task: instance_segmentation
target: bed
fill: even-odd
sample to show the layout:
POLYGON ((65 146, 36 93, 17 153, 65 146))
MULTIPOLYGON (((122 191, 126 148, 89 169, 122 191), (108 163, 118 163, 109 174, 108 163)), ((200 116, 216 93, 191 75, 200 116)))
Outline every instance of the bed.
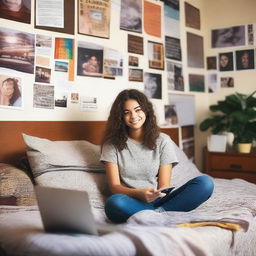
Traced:
MULTIPOLYGON (((0 128, 0 255, 23 256, 32 256, 99 255, 170 255, 181 256, 220 255, 256 256, 255 244, 256 238, 256 185, 252 183, 239 179, 228 180, 224 179, 214 179, 215 189, 212 197, 200 207, 188 213, 172 212, 161 213, 148 210, 140 212, 129 218, 127 222, 116 231, 99 236, 82 234, 48 233, 44 232, 33 188, 35 184, 86 190, 89 194, 95 221, 101 223, 108 222, 104 213, 104 201, 109 194, 106 182, 104 170, 98 161, 99 147, 102 133, 105 127, 105 121, 0 121, 0 128), (82 152, 82 157, 78 160, 76 156, 82 152), (47 162, 47 156, 52 160, 47 162)), ((189 161, 183 152, 175 144, 175 149, 179 159, 179 164, 173 168, 172 185, 178 187, 191 178, 202 174, 193 163, 189 161)), ((178 132, 176 128, 161 130, 172 137, 174 141, 178 144, 178 132)))

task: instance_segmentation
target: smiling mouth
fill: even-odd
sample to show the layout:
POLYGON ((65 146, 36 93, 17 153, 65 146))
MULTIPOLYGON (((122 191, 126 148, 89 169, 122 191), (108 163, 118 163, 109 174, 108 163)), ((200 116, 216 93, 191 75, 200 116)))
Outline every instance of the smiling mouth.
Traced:
POLYGON ((130 121, 131 124, 136 124, 141 121, 141 119, 138 119, 130 121))

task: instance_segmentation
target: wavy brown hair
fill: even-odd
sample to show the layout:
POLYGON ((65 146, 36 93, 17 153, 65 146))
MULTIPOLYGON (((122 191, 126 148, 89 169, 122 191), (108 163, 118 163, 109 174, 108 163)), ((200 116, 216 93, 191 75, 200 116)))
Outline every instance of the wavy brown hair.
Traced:
POLYGON ((18 80, 14 78, 9 78, 5 79, 2 83, 2 87, 3 87, 5 83, 12 82, 13 84, 14 91, 10 100, 10 105, 12 106, 19 97, 21 97, 21 95, 18 84, 18 80))
POLYGON ((145 146, 152 150, 156 147, 156 140, 159 135, 159 128, 156 121, 156 116, 155 116, 152 103, 149 100, 146 95, 139 91, 134 89, 128 89, 120 92, 112 105, 108 119, 106 128, 103 136, 102 145, 105 143, 113 144, 119 151, 123 150, 127 145, 126 143, 128 138, 128 128, 123 119, 124 111, 123 107, 125 102, 130 99, 136 100, 139 104, 143 112, 145 113, 146 117, 145 123, 143 125, 144 130, 143 143, 145 146))

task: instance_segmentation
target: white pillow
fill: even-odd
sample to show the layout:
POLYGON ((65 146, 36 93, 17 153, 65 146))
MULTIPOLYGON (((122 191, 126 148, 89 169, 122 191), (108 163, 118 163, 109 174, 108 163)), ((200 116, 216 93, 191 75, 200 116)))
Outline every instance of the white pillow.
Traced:
POLYGON ((24 141, 27 146, 27 154, 30 166, 32 171, 35 178, 43 173, 50 171, 63 170, 80 170, 87 171, 104 172, 104 165, 100 161, 100 146, 96 145, 84 140, 72 141, 53 141, 24 134, 22 134, 24 141))

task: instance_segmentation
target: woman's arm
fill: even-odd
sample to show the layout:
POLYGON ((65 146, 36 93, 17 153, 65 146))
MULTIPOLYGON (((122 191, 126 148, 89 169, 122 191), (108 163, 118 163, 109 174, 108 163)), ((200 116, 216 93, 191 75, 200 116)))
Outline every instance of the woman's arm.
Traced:
POLYGON ((157 198, 166 195, 162 193, 153 188, 149 188, 139 189, 130 188, 121 184, 120 180, 119 173, 118 165, 114 163, 108 162, 104 162, 106 171, 107 178, 110 190, 113 194, 122 193, 120 194, 125 194, 131 197, 133 197, 139 199, 143 201, 150 202, 154 201, 157 198))
POLYGON ((172 164, 170 164, 166 165, 160 166, 159 170, 158 179, 158 189, 159 189, 163 188, 168 187, 170 186, 170 182, 172 171, 172 164))

